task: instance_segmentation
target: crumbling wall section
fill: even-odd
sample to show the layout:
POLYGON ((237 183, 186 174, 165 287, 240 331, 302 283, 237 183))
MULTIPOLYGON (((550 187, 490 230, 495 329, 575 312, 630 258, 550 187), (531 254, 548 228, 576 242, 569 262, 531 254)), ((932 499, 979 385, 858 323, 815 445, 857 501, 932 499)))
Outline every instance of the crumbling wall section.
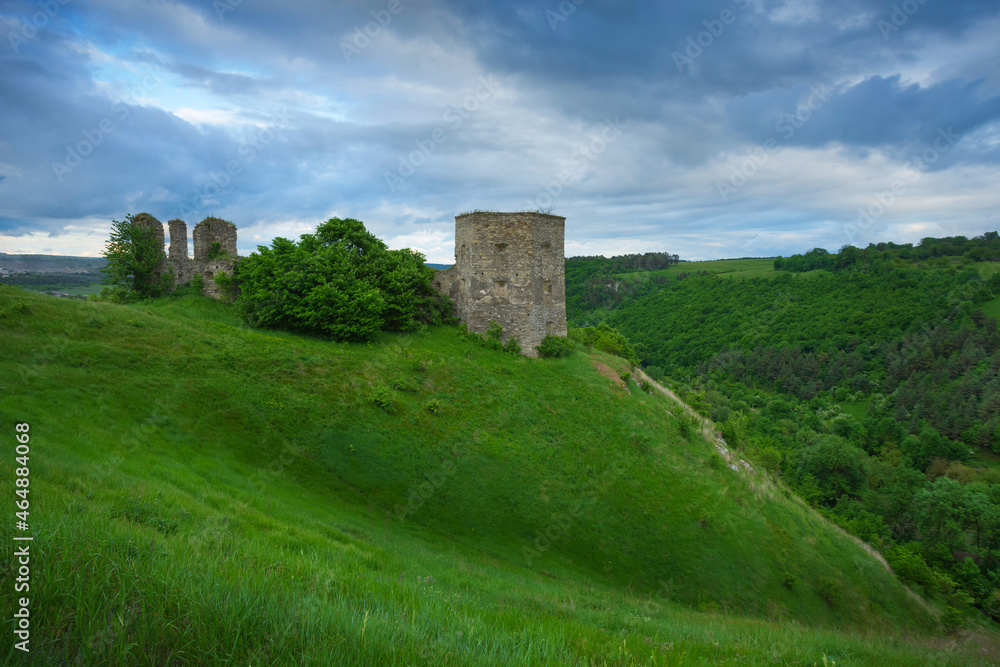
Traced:
POLYGON ((206 262, 218 258, 213 252, 213 243, 219 243, 218 251, 227 255, 233 260, 237 255, 237 231, 233 223, 214 217, 207 217, 195 227, 193 234, 194 246, 194 258, 196 262, 206 262))
POLYGON ((169 233, 169 251, 167 262, 176 277, 176 285, 183 285, 191 281, 194 275, 194 266, 188 255, 187 226, 184 221, 177 219, 168 221, 169 233))
MULTIPOLYGON (((187 225, 183 220, 175 219, 169 221, 170 246, 153 277, 155 281, 168 272, 175 276, 175 285, 180 286, 190 282, 197 274, 203 277, 203 295, 218 299, 228 298, 219 291, 214 281, 214 276, 221 272, 232 274, 233 268, 237 258, 237 228, 233 223, 214 217, 207 217, 195 227, 193 234, 194 242, 194 259, 188 258, 187 225)), ((149 213, 141 213, 133 217, 133 223, 155 229, 161 250, 164 245, 164 225, 149 213)))

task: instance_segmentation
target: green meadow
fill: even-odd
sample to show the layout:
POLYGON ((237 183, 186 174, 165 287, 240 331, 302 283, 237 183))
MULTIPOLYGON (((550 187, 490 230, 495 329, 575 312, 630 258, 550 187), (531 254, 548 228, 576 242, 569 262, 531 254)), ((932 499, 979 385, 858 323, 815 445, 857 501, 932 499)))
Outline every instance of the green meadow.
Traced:
MULTIPOLYGON (((4 664, 73 665, 282 664, 541 665, 829 664, 847 665, 996 664, 1000 646, 994 634, 943 635, 938 609, 906 590, 878 558, 814 512, 766 473, 734 469, 675 402, 618 380, 626 362, 582 347, 563 360, 530 359, 487 350, 457 327, 430 327, 405 335, 382 335, 371 344, 350 344, 245 328, 226 304, 184 294, 128 306, 60 299, 0 286, 0 429, 4 430, 3 500, 14 513, 14 423, 30 424, 30 530, 16 531, 10 513, 0 530, 7 549, 16 535, 30 535, 30 654, 14 649, 13 619, 5 614, 4 664)), ((0 566, 0 605, 13 610, 15 565, 8 557, 0 566)))

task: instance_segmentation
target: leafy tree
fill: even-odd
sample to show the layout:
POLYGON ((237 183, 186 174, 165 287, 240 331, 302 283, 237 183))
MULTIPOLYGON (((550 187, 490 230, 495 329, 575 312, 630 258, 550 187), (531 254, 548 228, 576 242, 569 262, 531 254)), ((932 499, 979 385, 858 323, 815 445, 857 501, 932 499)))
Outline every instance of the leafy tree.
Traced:
POLYGON ((540 344, 535 348, 541 357, 546 358, 554 358, 567 356, 573 349, 573 343, 569 338, 548 334, 542 340, 540 344))
POLYGON ((800 453, 798 473, 799 477, 811 476, 815 479, 823 501, 832 505, 842 495, 857 495, 866 484, 868 473, 867 458, 863 451, 836 436, 825 435, 819 437, 814 444, 806 448, 800 453))
POLYGON ((158 296, 171 287, 171 275, 157 275, 157 270, 165 256, 163 248, 152 224, 157 224, 154 219, 146 214, 133 215, 128 213, 124 221, 113 220, 109 239, 102 253, 107 262, 102 271, 104 275, 102 283, 107 286, 100 292, 100 298, 117 302, 126 302, 158 296))
POLYGON ((919 529, 927 542, 944 548, 950 553, 960 550, 965 543, 965 535, 963 525, 966 521, 967 510, 963 487, 957 482, 946 477, 939 477, 935 482, 917 493, 914 498, 914 508, 919 529))
POLYGON ((243 320, 253 326, 290 329, 330 337, 337 340, 369 340, 380 330, 406 331, 415 328, 426 313, 420 311, 425 304, 441 300, 430 286, 431 269, 425 266, 423 255, 409 249, 391 250, 358 220, 333 218, 320 225, 314 234, 302 234, 298 243, 279 237, 268 247, 263 246, 239 263, 239 295, 235 306, 243 320))
POLYGON ((624 358, 633 365, 638 365, 639 360, 635 348, 629 339, 617 329, 602 321, 595 327, 584 327, 574 330, 573 336, 585 344, 610 354, 624 358))

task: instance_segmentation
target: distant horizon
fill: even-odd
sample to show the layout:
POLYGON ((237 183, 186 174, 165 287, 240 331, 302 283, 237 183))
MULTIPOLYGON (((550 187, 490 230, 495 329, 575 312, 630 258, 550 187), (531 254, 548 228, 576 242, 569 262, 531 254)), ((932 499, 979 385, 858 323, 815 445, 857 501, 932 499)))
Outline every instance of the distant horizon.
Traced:
MULTIPOLYGON (((805 253, 822 246, 801 249, 788 255, 748 255, 724 257, 698 258, 679 258, 678 262, 704 262, 734 260, 771 259, 805 253)), ((83 259, 96 259, 104 257, 99 253, 92 255, 70 255, 58 253, 15 253, 0 251, 1 256, 18 256, 61 257, 83 259)), ((565 259, 601 256, 607 258, 624 255, 651 253, 678 254, 667 251, 655 250, 635 250, 611 254, 581 255, 566 255, 565 259)), ((907 245, 918 246, 920 242, 902 242, 886 240, 872 242, 863 246, 853 246, 863 249, 870 245, 876 245, 880 243, 893 243, 897 245, 907 245)), ((447 267, 454 265, 454 261, 438 261, 427 259, 426 264, 447 267)), ((845 244, 835 249, 827 248, 822 248, 832 254, 838 253, 842 248, 852 244, 845 244)), ((974 236, 964 235, 948 235, 951 236, 966 236, 966 238, 975 238, 996 230, 987 230, 974 236)), ((250 250, 240 248, 241 256, 245 256, 242 250, 247 250, 247 255, 251 252, 256 252, 256 248, 250 250)), ((946 238, 937 236, 921 237, 924 238, 946 238)), ((165 242, 164 251, 166 252, 169 244, 165 242)))

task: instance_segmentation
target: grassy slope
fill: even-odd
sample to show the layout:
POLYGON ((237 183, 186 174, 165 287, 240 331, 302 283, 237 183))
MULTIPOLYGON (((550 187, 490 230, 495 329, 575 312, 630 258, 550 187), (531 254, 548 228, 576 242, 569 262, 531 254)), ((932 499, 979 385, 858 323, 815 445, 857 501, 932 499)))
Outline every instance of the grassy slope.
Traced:
MULTIPOLYGON (((189 296, 133 307, 67 301, 0 287, 0 428, 11 430, 14 419, 31 423, 33 648, 35 660, 110 664, 233 661, 241 665, 312 661, 322 664, 564 664, 600 658, 619 664, 697 663, 704 659, 819 660, 824 653, 855 664, 914 664, 929 659, 960 664, 977 656, 971 649, 940 651, 860 631, 924 633, 935 623, 878 563, 799 504, 785 499, 765 481, 720 467, 709 445, 693 434, 685 439, 666 399, 616 389, 582 352, 557 362, 514 358, 480 349, 449 328, 386 338, 374 345, 345 345, 239 328, 225 305, 189 296), (380 384, 393 396, 391 415, 373 406, 366 395, 380 384)), ((12 453, 4 450, 4 476, 11 481, 12 453)), ((0 601, 10 610, 12 587, 3 586, 0 601)), ((10 522, 3 522, 0 539, 11 545, 10 522)))

